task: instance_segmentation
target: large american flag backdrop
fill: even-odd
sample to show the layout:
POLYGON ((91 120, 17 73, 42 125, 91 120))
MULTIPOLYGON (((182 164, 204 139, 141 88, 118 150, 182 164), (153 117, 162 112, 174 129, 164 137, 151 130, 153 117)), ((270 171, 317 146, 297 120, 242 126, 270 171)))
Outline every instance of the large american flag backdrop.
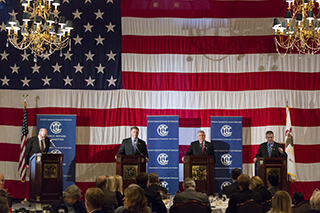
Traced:
MULTIPOLYGON (((30 136, 36 135, 36 114, 77 114, 76 143, 76 183, 84 191, 89 187, 94 186, 95 176, 103 174, 115 174, 115 155, 123 138, 130 136, 130 126, 136 125, 140 127, 140 137, 146 140, 147 136, 146 124, 147 115, 180 115, 180 158, 185 153, 190 142, 196 138, 196 130, 202 128, 210 139, 210 116, 243 116, 243 172, 252 175, 254 165, 252 161, 260 143, 265 140, 265 132, 270 129, 274 131, 276 141, 283 142, 285 137, 286 113, 286 104, 288 100, 292 121, 292 131, 294 136, 297 173, 297 181, 290 185, 291 193, 297 190, 303 192, 308 199, 315 188, 320 187, 319 153, 320 147, 320 104, 319 97, 320 61, 319 55, 306 56, 295 54, 284 57, 278 57, 273 40, 275 34, 271 28, 274 17, 283 17, 287 6, 284 0, 247 1, 211 0, 121 0, 61 0, 60 14, 73 21, 72 42, 71 49, 67 48, 48 57, 34 59, 29 50, 25 52, 6 45, 7 41, 6 22, 9 18, 9 14, 16 13, 20 21, 22 16, 22 8, 18 0, 0 0, 0 144, 0 171, 7 177, 5 186, 14 197, 24 198, 24 188, 19 179, 18 168, 23 111, 23 94, 28 94, 28 120, 30 136)), ((182 162, 180 162, 180 181, 182 181, 182 162)))

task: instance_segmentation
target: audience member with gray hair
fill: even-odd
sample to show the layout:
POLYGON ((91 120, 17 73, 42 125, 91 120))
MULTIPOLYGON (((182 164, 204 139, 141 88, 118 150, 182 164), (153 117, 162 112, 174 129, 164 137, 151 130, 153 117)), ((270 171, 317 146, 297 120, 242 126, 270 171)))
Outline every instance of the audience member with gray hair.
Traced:
POLYGON ((184 203, 190 200, 195 200, 199 201, 203 203, 209 203, 208 197, 206 194, 197 192, 195 191, 196 185, 195 181, 192 178, 188 177, 187 179, 186 177, 183 183, 184 192, 182 193, 176 193, 175 197, 173 201, 173 205, 178 204, 184 203))
POLYGON ((75 185, 71 185, 64 191, 63 196, 64 197, 60 200, 53 202, 51 206, 52 210, 53 213, 58 213, 59 209, 64 209, 65 213, 69 212, 74 213, 87 213, 87 212, 83 203, 78 200, 81 198, 81 190, 75 185))

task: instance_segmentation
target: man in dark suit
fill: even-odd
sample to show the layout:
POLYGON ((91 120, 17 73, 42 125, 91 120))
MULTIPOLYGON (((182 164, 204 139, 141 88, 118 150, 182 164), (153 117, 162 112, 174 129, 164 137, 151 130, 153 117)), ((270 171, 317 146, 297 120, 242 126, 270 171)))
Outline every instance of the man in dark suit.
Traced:
POLYGON ((254 201, 261 202, 261 197, 259 193, 251 190, 249 188, 250 181, 250 177, 248 175, 244 174, 243 174, 238 177, 238 183, 239 187, 241 190, 240 192, 236 192, 231 195, 226 212, 227 213, 233 213, 237 212, 237 204, 246 202, 247 201, 253 199, 254 201))
POLYGON ((279 181, 279 177, 278 174, 274 173, 270 173, 269 175, 268 173, 268 179, 267 181, 268 189, 272 197, 273 197, 276 192, 279 191, 278 185, 279 181))
POLYGON ((280 144, 274 141, 274 133, 270 130, 266 132, 266 136, 267 142, 260 144, 259 149, 254 159, 253 160, 255 163, 257 160, 257 158, 262 157, 287 157, 287 153, 283 150, 283 146, 280 144))
POLYGON ((142 155, 146 157, 146 161, 148 162, 148 155, 145 141, 142 140, 138 138, 139 132, 139 128, 135 126, 133 127, 131 127, 131 132, 130 130, 131 136, 131 137, 123 140, 121 145, 118 151, 117 155, 142 155))
POLYGON ((225 194, 229 199, 232 193, 241 191, 238 185, 238 183, 237 179, 241 174, 241 170, 238 168, 236 168, 232 170, 231 175, 232 176, 230 176, 233 183, 230 185, 226 186, 222 189, 220 197, 224 194, 225 194))
MULTIPOLYGON (((185 154, 185 156, 192 155, 196 155, 194 156, 201 155, 212 155, 214 156, 214 160, 216 160, 214 154, 214 147, 212 143, 207 141, 205 141, 206 136, 204 131, 203 130, 200 130, 197 132, 197 136, 198 140, 190 143, 192 144, 190 145, 188 150, 185 154)), ((184 161, 184 157, 183 156, 182 161, 184 161)))
POLYGON ((95 187, 97 188, 88 188, 85 194, 85 206, 88 213, 103 213, 103 211, 101 209, 102 206, 104 202, 104 195, 103 191, 99 188, 95 187))
POLYGON ((98 176, 96 179, 96 187, 100 188, 104 193, 104 202, 101 208, 104 213, 113 213, 118 206, 115 192, 113 192, 107 189, 108 184, 108 180, 106 176, 98 176))
POLYGON ((180 193, 176 193, 176 194, 173 201, 173 205, 177 204, 181 204, 189 201, 190 200, 196 200, 201 202, 202 203, 209 203, 208 197, 207 194, 203 193, 196 192, 195 190, 196 186, 195 182, 192 178, 188 177, 184 179, 183 186, 184 192, 180 193))
POLYGON ((41 128, 39 131, 38 135, 30 138, 26 146, 25 153, 25 163, 27 166, 28 168, 29 164, 29 157, 33 155, 35 153, 46 153, 49 151, 50 143, 50 138, 47 137, 47 131, 45 128, 41 128))
POLYGON ((167 213, 167 210, 162 200, 160 193, 152 190, 148 188, 149 186, 149 176, 147 173, 143 172, 141 173, 139 173, 136 177, 136 184, 140 186, 145 192, 145 197, 147 198, 147 202, 150 203, 151 203, 152 211, 152 212, 163 213, 167 213))

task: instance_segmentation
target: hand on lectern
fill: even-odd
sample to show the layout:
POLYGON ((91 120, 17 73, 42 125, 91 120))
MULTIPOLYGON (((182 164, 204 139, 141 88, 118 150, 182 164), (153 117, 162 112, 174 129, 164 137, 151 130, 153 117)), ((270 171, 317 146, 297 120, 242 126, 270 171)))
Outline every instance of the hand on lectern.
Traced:
POLYGON ((254 163, 257 161, 257 158, 255 158, 253 159, 254 163))
POLYGON ((182 162, 184 162, 184 155, 182 158, 182 162))
POLYGON ((147 158, 146 156, 146 162, 150 161, 149 160, 148 156, 147 158))
POLYGON ((115 157, 115 161, 117 158, 117 154, 115 157))
POLYGON ((29 167, 29 165, 26 165, 27 170, 29 167))

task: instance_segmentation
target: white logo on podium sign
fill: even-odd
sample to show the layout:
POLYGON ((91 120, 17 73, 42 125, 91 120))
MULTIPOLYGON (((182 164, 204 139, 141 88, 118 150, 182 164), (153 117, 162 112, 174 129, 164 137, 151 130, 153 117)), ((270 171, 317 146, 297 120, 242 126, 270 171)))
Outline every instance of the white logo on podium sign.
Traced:
POLYGON ((167 131, 168 126, 164 124, 162 124, 158 126, 157 131, 158 134, 163 137, 167 135, 168 135, 169 131, 167 131))
POLYGON ((232 130, 232 127, 228 125, 224 125, 224 127, 223 125, 220 131, 221 133, 224 137, 230 137, 232 133, 231 128, 232 130))
POLYGON ((231 182, 227 181, 224 181, 221 185, 221 189, 222 191, 224 187, 231 185, 231 182))
POLYGON ((168 164, 169 159, 168 161, 167 159, 168 155, 165 153, 160 153, 157 157, 157 162, 161 165, 163 166, 164 165, 168 164))
POLYGON ((59 134, 62 130, 63 129, 60 129, 61 124, 62 125, 60 122, 56 121, 52 123, 51 122, 50 128, 51 132, 55 134, 59 134))
POLYGON ((163 180, 161 184, 163 185, 161 186, 167 188, 168 184, 169 186, 168 182, 164 181, 163 180))
POLYGON ((222 158, 220 159, 222 164, 226 166, 230 166, 232 162, 232 156, 231 155, 227 153, 228 154, 224 154, 220 157, 222 158))

